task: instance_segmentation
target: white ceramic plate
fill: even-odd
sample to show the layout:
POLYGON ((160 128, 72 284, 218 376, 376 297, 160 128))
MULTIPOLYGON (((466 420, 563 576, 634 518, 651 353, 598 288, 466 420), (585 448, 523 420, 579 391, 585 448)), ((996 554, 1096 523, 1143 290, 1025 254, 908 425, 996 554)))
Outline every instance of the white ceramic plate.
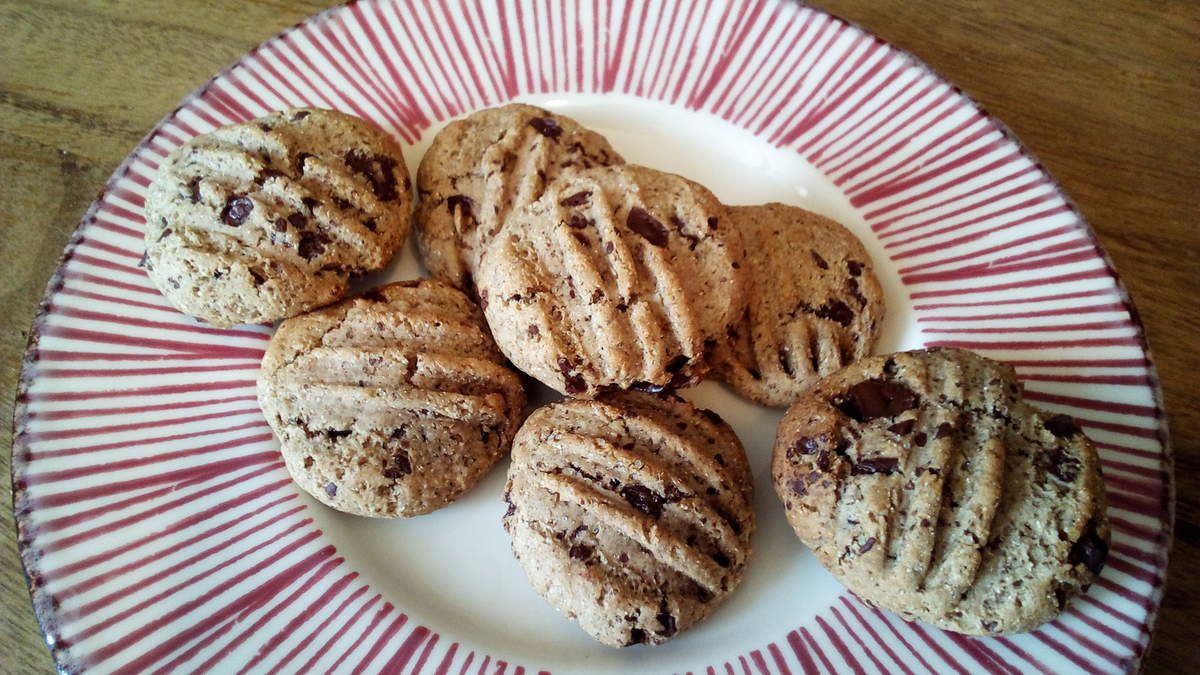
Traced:
MULTIPOLYGON (((1170 461, 1155 375, 1131 304, 1089 229, 1057 185, 1003 127, 914 58, 827 14, 778 0, 732 3, 679 1, 479 3, 363 1, 326 12, 260 46, 183 102, 127 159, 85 218, 52 282, 33 332, 18 399, 13 468, 21 547, 37 612, 57 661, 64 670, 150 671, 627 672, 773 673, 839 671, 1127 671, 1138 667, 1161 595, 1170 517, 1170 461), (890 303, 880 351, 953 344, 1014 363, 1034 402, 1077 417, 1101 449, 1109 491, 1113 546, 1102 578, 1059 619, 1030 634, 986 640, 957 636, 871 609, 842 589, 792 535, 770 486, 767 462, 779 413, 752 405, 710 382, 685 394, 720 413, 739 432, 754 466, 760 527, 745 582, 711 618, 664 646, 611 650, 594 643, 530 590, 500 527, 503 466, 463 500, 437 513, 401 523, 347 517, 320 506, 291 484, 255 400, 254 381, 268 328, 212 329, 171 310, 140 269, 143 198, 159 163, 178 144, 198 133, 288 106, 330 106, 373 120, 402 140, 412 169, 435 132, 451 117, 515 98, 551 107, 603 132, 627 159, 698 179, 728 203, 791 202, 828 215, 854 229, 872 254, 890 303)), ((411 243, 390 270, 368 284, 422 274, 411 243)))

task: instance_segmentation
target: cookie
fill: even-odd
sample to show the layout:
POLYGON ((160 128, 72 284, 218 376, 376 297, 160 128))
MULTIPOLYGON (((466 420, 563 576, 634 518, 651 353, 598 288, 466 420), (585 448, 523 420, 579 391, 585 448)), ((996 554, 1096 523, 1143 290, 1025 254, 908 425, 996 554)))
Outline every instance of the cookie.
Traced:
POLYGON ((752 478, 744 450, 731 428, 713 412, 699 409, 673 395, 617 392, 592 400, 565 400, 534 411, 515 437, 505 496, 508 506, 503 525, 511 537, 513 551, 537 593, 600 642, 613 647, 662 643, 708 616, 739 583, 751 551, 751 538, 755 525, 752 478))
POLYGON ((546 185, 567 168, 619 164, 624 162, 602 136, 579 125, 574 119, 525 104, 514 103, 484 110, 452 122, 437 134, 419 166, 417 180, 420 199, 416 220, 417 240, 423 261, 431 274, 469 290, 476 269, 478 252, 498 231, 510 212, 540 197, 546 185))
POLYGON ((728 207, 730 221, 743 237, 747 252, 748 301, 746 314, 713 355, 713 370, 739 394, 765 405, 783 407, 793 402, 816 380, 868 355, 877 339, 885 310, 883 293, 864 247, 848 230, 832 220, 794 206, 774 203, 761 205, 728 207))
POLYGON ((175 308, 221 327, 286 318, 342 298, 347 293, 349 279, 385 267, 406 238, 411 222, 411 183, 399 146, 381 130, 358 118, 327 110, 297 108, 199 135, 178 148, 166 160, 151 187, 145 206, 146 269, 150 278, 175 308))
POLYGON ((1013 369, 964 350, 934 349, 871 357, 818 382, 790 408, 779 426, 772 467, 773 480, 791 526, 825 566, 855 594, 877 606, 960 633, 988 635, 1028 631, 1055 617, 1099 575, 1107 555, 1109 535, 1104 488, 1096 449, 1071 418, 1042 411, 1025 402, 1013 369))
POLYGON ((536 202, 514 213, 483 255, 478 278, 480 299, 498 345, 516 366, 553 389, 573 396, 590 397, 611 388, 656 391, 692 384, 707 372, 706 355, 744 310, 743 248, 740 236, 724 216, 724 208, 706 188, 681 177, 630 164, 566 172, 536 202))
POLYGON ((508 449, 522 413, 526 398, 518 375, 509 369, 490 338, 479 311, 462 292, 440 281, 424 280, 386 285, 357 298, 282 322, 264 357, 258 384, 259 403, 279 440, 286 467, 298 485, 322 502, 338 510, 363 516, 404 517, 427 513, 452 502, 477 483, 508 449))

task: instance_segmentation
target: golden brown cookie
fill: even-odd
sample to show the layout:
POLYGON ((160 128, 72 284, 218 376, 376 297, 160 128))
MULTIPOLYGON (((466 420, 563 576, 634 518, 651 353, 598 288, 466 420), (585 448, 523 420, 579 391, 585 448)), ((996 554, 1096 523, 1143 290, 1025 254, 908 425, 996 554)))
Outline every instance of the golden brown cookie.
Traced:
POLYGON ((750 541, 755 525, 752 478, 745 453, 730 427, 711 411, 700 410, 676 396, 619 391, 593 400, 567 400, 535 410, 516 436, 505 499, 510 504, 504 519, 514 552, 538 594, 599 641, 614 647, 662 643, 709 615, 740 582, 751 551, 750 541))
POLYGON ((507 450, 522 414, 526 398, 518 375, 509 369, 490 338, 479 311, 461 291, 434 279, 386 285, 360 297, 282 322, 264 357, 258 387, 260 404, 279 441, 287 468, 299 485, 323 503, 347 513, 380 517, 404 517, 426 513, 452 502, 477 483, 507 450))
POLYGON ((168 157, 150 189, 145 208, 146 270, 153 281, 175 308, 221 327, 283 319, 337 300, 346 295, 349 279, 385 267, 408 235, 411 218, 411 183, 399 146, 381 130, 358 118, 330 110, 294 109, 216 130, 189 140, 168 157))
POLYGON ((728 207, 730 221, 742 233, 747 252, 748 302, 747 313, 713 355, 713 367, 718 376, 743 395, 765 405, 785 407, 802 394, 814 381, 870 354, 879 333, 885 309, 883 293, 865 249, 850 231, 831 220, 795 206, 772 203, 763 205, 728 207))
POLYGON ((631 164, 567 172, 548 187, 541 199, 513 214, 484 254, 477 281, 484 310, 500 348, 517 367, 556 390, 573 396, 590 397, 611 388, 656 391, 692 384, 707 372, 706 354, 741 315, 744 305, 741 237, 724 216, 724 208, 706 188, 681 177, 631 164))
POLYGON ((1083 592, 1100 572, 1107 556, 1109 535, 1104 488, 1096 449, 1070 417, 1045 413, 1024 401, 1013 368, 963 350, 935 349, 871 357, 818 382, 790 408, 779 427, 772 468, 775 487, 795 531, 829 570, 860 598, 912 620, 922 620, 951 631, 982 635, 1028 631, 1057 616, 1071 598, 1083 592))
POLYGON ((585 128, 571 118, 525 104, 513 103, 500 107, 481 110, 449 124, 437 134, 419 166, 417 181, 421 198, 416 217, 417 238, 423 261, 431 274, 469 291, 480 252, 504 223, 509 213, 539 198, 546 185, 567 169, 624 163, 602 136, 585 128))

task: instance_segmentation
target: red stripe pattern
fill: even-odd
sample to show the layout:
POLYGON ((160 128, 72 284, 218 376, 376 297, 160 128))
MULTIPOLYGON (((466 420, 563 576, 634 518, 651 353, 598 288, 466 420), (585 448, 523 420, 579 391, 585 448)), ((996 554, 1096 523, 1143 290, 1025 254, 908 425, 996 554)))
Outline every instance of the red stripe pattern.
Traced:
POLYGON ((327 11, 263 44, 188 98, 131 153, 86 215, 50 285, 32 336, 18 397, 14 470, 20 542, 36 608, 61 667, 105 672, 234 671, 539 672, 472 648, 412 619, 362 582, 313 524, 288 479, 254 401, 254 378, 269 328, 212 329, 170 309, 139 267, 145 193, 163 157, 195 134, 288 106, 329 106, 372 120, 407 144, 441 120, 521 95, 566 92, 623 92, 716 116, 808 161, 844 192, 900 275, 921 344, 966 347, 1015 364, 1031 399, 1050 410, 1074 415, 1101 447, 1114 525, 1111 558, 1099 582, 1060 618, 1032 634, 976 640, 904 622, 844 594, 825 610, 720 663, 695 665, 695 673, 906 672, 1122 672, 1137 669, 1161 598, 1171 517, 1169 450, 1156 378, 1133 307, 1089 229, 1043 168, 992 118, 910 56, 827 14, 778 0, 520 2, 420 0, 413 2, 364 1, 327 11))

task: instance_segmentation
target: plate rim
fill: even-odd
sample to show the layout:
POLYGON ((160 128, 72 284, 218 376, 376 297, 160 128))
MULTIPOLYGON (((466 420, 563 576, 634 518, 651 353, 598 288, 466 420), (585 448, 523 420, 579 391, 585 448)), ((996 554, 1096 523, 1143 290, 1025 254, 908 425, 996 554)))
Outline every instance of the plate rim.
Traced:
MULTIPOLYGON (((34 615, 58 672, 70 673, 69 646, 60 645, 52 635, 59 618, 53 614, 47 594, 35 581, 41 576, 30 553, 31 540, 27 539, 28 518, 16 510, 27 489, 19 483, 17 454, 30 451, 25 438, 29 420, 28 395, 44 323, 49 312, 52 298, 64 283, 63 269, 83 239, 83 232, 115 185, 128 174, 137 157, 186 106, 203 96, 213 86, 261 50, 280 41, 301 28, 316 24, 355 5, 393 1, 400 6, 409 4, 404 0, 346 0, 309 16, 270 35, 239 56, 185 96, 146 133, 116 167, 76 224, 45 286, 29 330, 14 393, 10 463, 10 478, 17 551, 34 615)), ((1174 541, 1176 513, 1175 457, 1158 367, 1141 316, 1111 257, 1077 203, 1035 153, 1021 141, 1011 128, 955 83, 918 56, 874 32, 827 9, 800 2, 796 6, 827 17, 845 28, 874 39, 892 52, 890 57, 907 59, 907 63, 947 86, 1046 177, 1053 194, 1061 198, 1102 262, 1123 308, 1130 316, 1138 343, 1145 356, 1149 390, 1152 394, 1157 421, 1156 438, 1161 444, 1166 498, 1165 539, 1162 545, 1161 581, 1150 592, 1151 603, 1144 622, 1147 644, 1130 661, 1130 672, 1139 672, 1154 645, 1157 622, 1165 596, 1174 541)), ((733 4, 723 11, 733 12, 733 4)))

